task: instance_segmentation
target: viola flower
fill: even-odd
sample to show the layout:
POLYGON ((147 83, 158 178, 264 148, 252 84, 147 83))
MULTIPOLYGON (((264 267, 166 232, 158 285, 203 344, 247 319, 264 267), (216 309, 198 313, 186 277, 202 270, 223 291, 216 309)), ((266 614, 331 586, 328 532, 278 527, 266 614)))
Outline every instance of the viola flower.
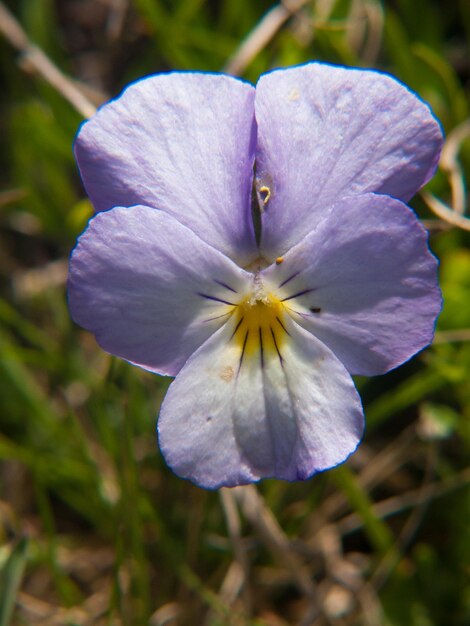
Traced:
POLYGON ((175 376, 163 403, 158 423, 159 444, 169 466, 179 475, 207 488, 240 485, 270 476, 290 480, 304 479, 344 461, 357 447, 364 429, 363 409, 350 374, 377 375, 396 367, 430 343, 441 304, 436 260, 428 249, 426 232, 406 203, 435 172, 443 133, 426 104, 394 79, 382 73, 312 63, 263 75, 256 86, 223 74, 171 73, 148 77, 132 85, 81 127, 74 147, 83 182, 97 212, 79 239, 70 261, 69 300, 73 320, 93 333, 104 350, 157 374, 175 376))

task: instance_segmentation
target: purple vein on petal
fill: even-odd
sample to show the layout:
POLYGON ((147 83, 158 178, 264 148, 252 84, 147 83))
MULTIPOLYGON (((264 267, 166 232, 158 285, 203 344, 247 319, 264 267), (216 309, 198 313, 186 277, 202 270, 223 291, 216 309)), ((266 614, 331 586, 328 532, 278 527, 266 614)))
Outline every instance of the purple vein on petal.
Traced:
POLYGON ((217 280, 218 279, 213 279, 215 283, 219 285, 236 294, 238 292, 227 284, 225 282, 217 280))
POLYGON ((240 372, 244 356, 247 342, 249 334, 249 330, 247 330, 246 333, 243 344, 242 351, 240 357, 239 365, 237 375, 240 372))
POLYGON ((321 307, 310 307, 309 312, 299 311, 296 310, 291 307, 289 307, 289 311, 293 314, 297 315, 305 319, 309 319, 313 317, 316 317, 322 311, 321 307))
POLYGON ((241 317, 236 326, 230 338, 230 342, 231 341, 237 332, 239 328, 242 323, 244 318, 242 317, 241 317))
POLYGON ((273 328, 272 327, 270 328, 273 341, 282 367, 284 366, 283 362, 284 360, 280 352, 275 335, 273 328))
POLYGON ((212 321, 225 317, 230 316, 232 313, 232 311, 229 311, 229 312, 219 315, 208 318, 202 321, 205 322, 203 323, 212 321))
POLYGON ((300 274, 300 270, 293 274, 288 278, 282 282, 279 286, 279 289, 288 283, 300 274))
POLYGON ((290 336, 290 334, 279 317, 277 315, 276 318, 277 321, 285 332, 286 332, 286 334, 290 336))
POLYGON ((235 306, 235 304, 214 296, 212 296, 199 292, 196 294, 206 299, 218 302, 232 306, 235 306))
POLYGON ((302 296, 311 292, 315 290, 315 288, 310 288, 296 293, 281 300, 281 302, 283 302, 302 296))
POLYGON ((263 343, 262 330, 260 326, 259 328, 259 332, 260 352, 260 360, 261 368, 264 369, 264 348, 263 343))

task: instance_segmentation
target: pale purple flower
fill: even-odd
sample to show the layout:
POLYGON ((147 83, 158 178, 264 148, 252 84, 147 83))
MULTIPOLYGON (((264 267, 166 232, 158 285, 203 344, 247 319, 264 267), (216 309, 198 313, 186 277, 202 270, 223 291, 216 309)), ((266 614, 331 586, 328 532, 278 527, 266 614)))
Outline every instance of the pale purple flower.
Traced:
POLYGON ((436 260, 427 248, 427 234, 405 203, 434 175, 443 136, 427 105, 394 79, 381 73, 314 63, 262 75, 256 87, 229 76, 198 73, 169 73, 146 78, 130 86, 79 129, 75 152, 86 189, 97 211, 70 258, 69 301, 74 321, 94 333, 99 344, 107 351, 155 373, 176 376, 164 400, 158 423, 159 444, 169 466, 179 475, 207 488, 248 483, 266 477, 304 479, 344 461, 356 448, 363 434, 363 409, 350 374, 379 375, 399 365, 430 343, 441 304, 436 260), (260 213, 261 235, 258 243, 252 217, 252 202, 260 213))

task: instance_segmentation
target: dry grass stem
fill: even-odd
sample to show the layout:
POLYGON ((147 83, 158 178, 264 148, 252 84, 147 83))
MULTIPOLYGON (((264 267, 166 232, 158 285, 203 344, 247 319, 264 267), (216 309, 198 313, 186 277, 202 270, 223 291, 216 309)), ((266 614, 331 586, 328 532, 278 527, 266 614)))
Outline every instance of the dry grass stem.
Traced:
POLYGON ((470 231, 470 219, 462 215, 444 203, 431 193, 426 191, 422 191, 421 196, 431 210, 441 219, 452 225, 460 228, 464 230, 470 231))
POLYGON ((175 602, 171 602, 162 606, 154 612, 149 621, 149 626, 169 626, 172 624, 177 624, 180 613, 180 609, 179 605, 175 602))
POLYGON ((384 584, 391 574, 394 568, 412 540, 422 521, 426 510, 431 500, 427 489, 431 481, 433 474, 436 461, 436 446, 431 443, 427 447, 427 456, 424 475, 421 485, 418 490, 420 496, 417 500, 416 506, 412 508, 409 516, 395 541, 393 546, 379 563, 371 577, 370 581, 376 590, 380 589, 384 584))
POLYGON ((222 488, 219 492, 221 502, 225 517, 230 538, 233 546, 235 557, 235 561, 229 569, 222 586, 221 593, 224 602, 229 605, 233 602, 239 593, 242 593, 244 608, 244 612, 247 616, 251 614, 251 600, 249 592, 249 563, 247 553, 241 537, 241 525, 236 500, 231 489, 222 488))
MULTIPOLYGON (((385 476, 389 480, 395 480, 394 476, 397 471, 409 458, 411 445, 415 439, 414 429, 408 428, 398 438, 378 454, 374 455, 365 463, 363 468, 357 477, 358 482, 363 490, 370 493, 375 486, 383 481, 385 476)), ((314 516, 310 518, 306 533, 308 544, 313 547, 317 545, 318 539, 317 534, 322 527, 349 510, 349 505, 342 492, 336 492, 324 500, 314 516)), ((364 445, 356 454, 364 455, 366 449, 364 445)))
POLYGON ((68 262, 64 259, 58 259, 36 268, 18 271, 13 277, 13 288, 16 295, 21 299, 31 298, 52 288, 63 287, 66 283, 67 278, 68 262))
MULTIPOLYGON (((428 484, 423 488, 412 489, 400 495, 391 497, 373 504, 372 506, 374 514, 378 518, 383 519, 402 512, 407 509, 418 506, 422 503, 426 503, 467 485, 470 481, 470 466, 460 472, 448 478, 439 481, 435 481, 428 484)), ((351 533, 363 527, 363 520, 358 514, 354 512, 345 517, 336 523, 339 532, 343 535, 351 533)))
POLYGON ((375 65, 380 52, 382 42, 384 23, 384 13, 382 4, 366 0, 364 3, 364 9, 366 16, 368 26, 368 30, 365 44, 362 53, 362 59, 367 66, 375 65))
POLYGON ((453 210, 462 215, 464 214, 466 206, 466 194, 463 171, 458 160, 458 154, 464 140, 470 137, 470 119, 464 122, 451 131, 447 138, 443 148, 440 160, 440 168, 448 174, 451 186, 452 194, 452 204, 453 210))
POLYGON ((22 189, 10 189, 12 190, 7 190, 0 192, 0 207, 8 206, 8 205, 24 200, 27 196, 27 192, 22 189))
POLYGON ((470 119, 468 119, 453 130, 448 136, 442 151, 440 162, 440 168, 447 174, 451 190, 451 205, 450 207, 430 192, 422 191, 421 196, 432 211, 441 219, 452 225, 468 231, 470 231, 470 217, 465 215, 467 201, 466 198, 466 187, 464 174, 462 169, 458 160, 458 154, 462 144, 466 139, 470 137, 470 119))
POLYGON ((456 342, 465 342, 470 341, 470 328, 462 329, 443 331, 436 331, 433 343, 438 344, 456 342))
POLYGON ((308 0, 283 0, 285 1, 269 10, 256 26, 243 41, 232 57, 229 59, 223 69, 224 72, 235 75, 242 74, 255 57, 266 47, 283 25, 300 9, 306 4, 308 0))
POLYGON ((22 69, 31 69, 43 78, 55 89, 85 118, 91 117, 96 112, 96 107, 88 100, 74 81, 66 76, 45 54, 42 50, 31 42, 17 20, 4 4, 0 1, 0 31, 13 47, 21 53, 22 69))
POLYGON ((301 624, 312 623, 317 615, 321 613, 317 590, 310 573, 298 556, 293 550, 291 544, 271 510, 268 508, 254 485, 250 485, 242 487, 237 487, 233 491, 242 508, 244 515, 256 530, 259 537, 265 545, 289 572, 292 579, 304 596, 310 600, 306 614, 309 621, 302 620, 301 624))

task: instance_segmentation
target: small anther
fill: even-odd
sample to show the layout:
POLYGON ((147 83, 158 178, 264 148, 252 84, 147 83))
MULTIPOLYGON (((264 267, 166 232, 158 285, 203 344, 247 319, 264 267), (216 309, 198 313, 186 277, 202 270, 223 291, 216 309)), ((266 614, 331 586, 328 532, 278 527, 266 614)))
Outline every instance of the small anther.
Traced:
POLYGON ((269 187, 267 186, 263 186, 259 188, 259 192, 264 206, 267 204, 271 196, 271 191, 269 187))
POLYGON ((275 263, 277 264, 275 265, 279 265, 284 261, 284 257, 280 256, 278 258, 277 256, 275 263))

